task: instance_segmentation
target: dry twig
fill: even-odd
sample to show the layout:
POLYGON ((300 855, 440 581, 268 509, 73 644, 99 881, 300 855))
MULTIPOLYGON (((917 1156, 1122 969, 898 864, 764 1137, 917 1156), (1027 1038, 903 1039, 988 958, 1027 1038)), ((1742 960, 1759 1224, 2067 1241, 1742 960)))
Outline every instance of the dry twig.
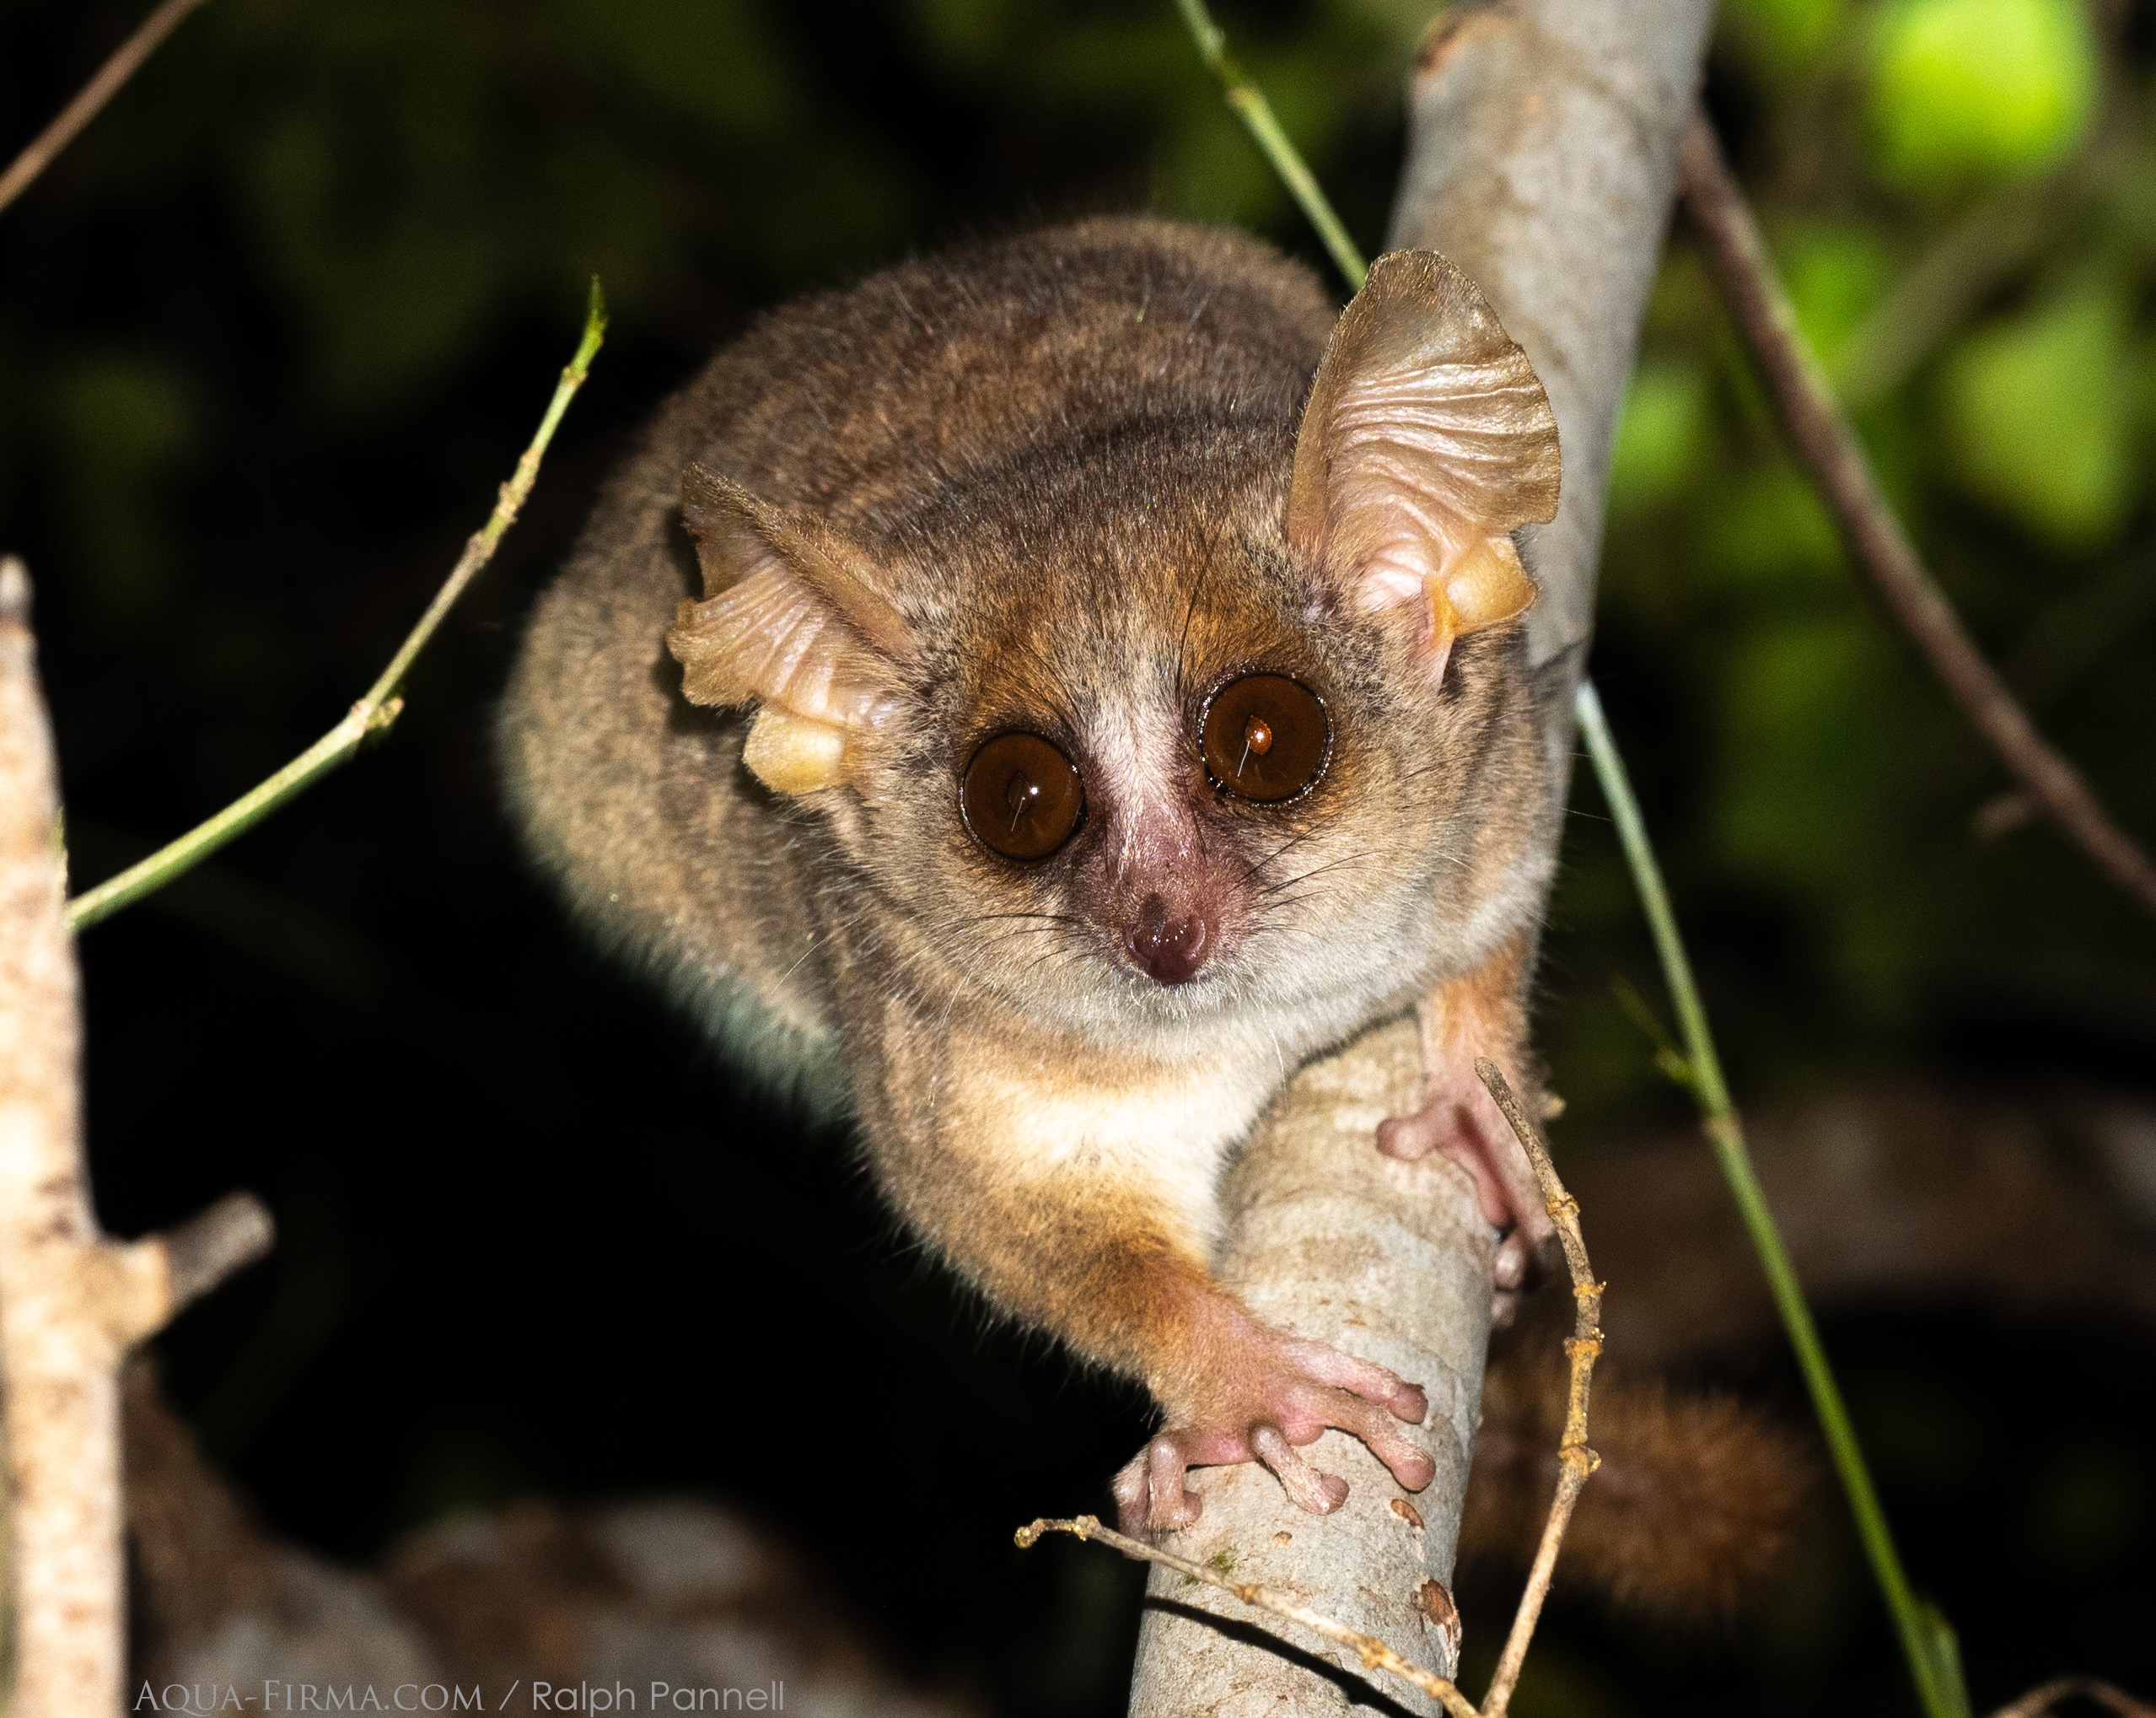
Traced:
POLYGON ((204 0, 164 0, 58 115, 17 157, 0 179, 0 211, 10 204, 80 132, 188 13, 204 3, 204 0))
POLYGON ((1952 606, 1926 568, 1879 487, 1862 442, 1835 399, 1831 383, 1806 342, 1765 250, 1763 241, 1707 119, 1696 111, 1680 156, 1681 193, 1714 275, 1755 358, 1793 450, 1826 502, 1854 560, 1865 570, 1964 714, 2034 801, 2122 889, 2156 913, 2156 864, 2111 819, 2076 769, 2045 741, 1996 671, 1983 659, 1952 606))
POLYGON ((1346 1626, 1261 1583, 1233 1581, 1203 1565, 1117 1532, 1089 1515, 1070 1519, 1039 1519, 1016 1532, 1014 1541, 1021 1548, 1031 1547, 1046 1532, 1064 1532, 1083 1539, 1096 1538, 1129 1557, 1172 1569, 1191 1580, 1224 1591, 1245 1603, 1298 1624, 1354 1651, 1365 1668, 1382 1670, 1438 1700, 1454 1718, 1483 1718, 1456 1685, 1401 1657, 1382 1640, 1346 1626))
POLYGON ((2156 1707, 2134 1698, 2110 1683, 2094 1677, 2062 1677, 2042 1685, 1997 1710, 1991 1718, 2042 1718, 2064 1699, 2078 1696, 2103 1706, 2123 1718, 2156 1718, 2156 1707))
POLYGON ((56 773, 49 727, 35 674, 28 578, 18 559, 0 560, 0 1409, 4 1409, 16 1658, 11 1718, 75 1718, 120 1712, 125 1665, 118 1371, 127 1349, 162 1326, 180 1307, 269 1247, 270 1215, 250 1194, 231 1194, 170 1235, 121 1243, 100 1233, 92 1212, 80 1141, 79 1023, 73 949, 62 913, 56 773))
POLYGON ((1479 1056, 1475 1062, 1476 1072, 1526 1151, 1566 1257, 1576 1303, 1575 1333, 1565 1344, 1569 1365, 1567 1414, 1559 1448, 1560 1473, 1548 1520, 1508 1640, 1484 1702, 1485 1718, 1501 1718, 1507 1710, 1549 1588, 1562 1538, 1582 1487, 1600 1462, 1586 1441, 1590 1378, 1604 1339, 1598 1322, 1604 1286, 1594 1278, 1579 1222, 1578 1204, 1565 1190, 1538 1132, 1497 1065, 1479 1056))

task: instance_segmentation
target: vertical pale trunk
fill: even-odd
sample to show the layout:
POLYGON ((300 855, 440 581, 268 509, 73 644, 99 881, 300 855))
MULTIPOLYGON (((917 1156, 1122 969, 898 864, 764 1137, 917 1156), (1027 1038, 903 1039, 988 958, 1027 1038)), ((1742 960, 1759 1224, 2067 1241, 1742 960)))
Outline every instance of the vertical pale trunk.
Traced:
MULTIPOLYGON (((1442 251, 1476 281, 1533 361, 1557 414, 1565 465, 1557 520, 1531 531, 1530 555, 1542 594, 1528 622, 1559 792, 1569 773, 1572 692, 1585 664, 1611 443, 1670 204, 1678 143, 1691 110, 1712 0, 1514 0, 1449 13, 1422 52, 1411 90, 1411 143, 1390 243, 1442 251)), ((1438 1469, 1432 1485, 1409 1500, 1357 1441, 1330 1432, 1308 1453, 1315 1466, 1348 1479, 1349 1501, 1327 1518, 1296 1511, 1268 1473, 1249 1465, 1196 1475, 1204 1516, 1171 1545, 1183 1555, 1280 1588, 1449 1678, 1456 1669, 1460 1633, 1448 1590, 1478 1405, 1490 1307, 1490 1236, 1456 1171, 1382 1160, 1373 1144, 1377 1121, 1413 1106, 1420 1075, 1411 1030, 1384 1028, 1304 1072, 1261 1127, 1235 1176, 1223 1273, 1272 1322, 1379 1361, 1427 1387, 1433 1406, 1425 1435, 1438 1469)), ((1153 1570, 1130 1702, 1134 1718, 1263 1718, 1345 1710, 1373 1683, 1410 1710, 1437 1707, 1295 1629, 1159 1568, 1153 1570)))
POLYGON ((269 1246, 268 1214, 248 1195, 230 1195, 171 1235, 121 1244, 101 1235, 92 1212, 80 1139, 78 986, 73 941, 65 927, 56 780, 50 730, 36 674, 27 577, 19 561, 0 558, 0 1414, 3 1414, 13 1687, 2 1705, 10 1718, 110 1718, 122 1710, 126 1645, 118 1370, 129 1345, 159 1328, 177 1307, 269 1246))
POLYGON ((28 582, 18 563, 0 563, 0 1355, 4 1369, 16 1679, 10 1718, 112 1714, 121 1710, 122 1666, 117 1364, 119 1346, 106 1319, 91 1316, 84 1251, 97 1241, 79 1171, 77 983, 73 947, 62 924, 54 764, 28 624, 28 582))

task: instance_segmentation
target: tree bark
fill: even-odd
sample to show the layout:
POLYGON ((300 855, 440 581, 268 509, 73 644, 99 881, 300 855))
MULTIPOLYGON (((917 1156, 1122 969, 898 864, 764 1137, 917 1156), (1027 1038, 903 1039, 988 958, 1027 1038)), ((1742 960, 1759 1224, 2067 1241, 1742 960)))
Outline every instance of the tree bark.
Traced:
POLYGON ((0 558, 0 1409, 4 1412, 14 1686, 4 1705, 11 1718, 100 1718, 122 1710, 125 1641, 118 1371, 128 1346, 160 1327, 174 1310, 268 1247, 269 1215, 250 1196, 233 1194, 169 1236, 118 1243, 99 1232, 91 1207, 80 1141, 79 1026, 74 948, 65 927, 55 763, 29 622, 30 584, 19 561, 0 558))
MULTIPOLYGON (((1391 247, 1438 249, 1476 281, 1536 367, 1559 423, 1565 477, 1557 518, 1528 534, 1528 557, 1541 592, 1527 622, 1556 793, 1566 791, 1572 746, 1572 695, 1585 665, 1611 444, 1674 190, 1678 143, 1692 109, 1712 0, 1503 0, 1449 13, 1425 41, 1411 86, 1411 147, 1394 215, 1391 247)), ((1352 1439, 1328 1432, 1309 1452, 1315 1465, 1348 1479, 1349 1501, 1325 1518, 1294 1511, 1268 1473, 1247 1464, 1196 1475, 1204 1514, 1171 1544, 1182 1555, 1284 1590, 1448 1678, 1456 1674, 1460 1628, 1448 1589, 1478 1408, 1491 1302, 1491 1231, 1477 1218, 1464 1176, 1447 1164, 1395 1164, 1374 1150, 1375 1123, 1413 1107, 1420 1074, 1411 1028, 1385 1026, 1303 1072, 1263 1123, 1233 1177, 1223 1273, 1263 1318, 1380 1362, 1425 1386, 1433 1406, 1425 1430, 1438 1477, 1411 1500, 1352 1439)), ((1140 1637, 1130 1706, 1135 1718, 1236 1717, 1346 1710, 1379 1688, 1403 1710, 1438 1708, 1297 1630, 1156 1568, 1140 1637)))
MULTIPOLYGON (((1348 1500, 1330 1516, 1309 1516, 1289 1505, 1273 1476, 1255 1464, 1202 1470, 1191 1479, 1204 1505, 1197 1524, 1168 1538, 1171 1549, 1232 1575, 1283 1589, 1344 1624, 1382 1639, 1404 1656, 1449 1678, 1457 1657, 1458 1624, 1446 1583, 1458 1535, 1489 1328, 1494 1234, 1480 1218, 1465 1174, 1435 1157, 1410 1163, 1384 1157, 1374 1143, 1379 1122, 1412 1107, 1420 1082, 1420 1040, 1403 1020, 1306 1069, 1277 1101, 1236 1167, 1226 1193, 1230 1235, 1220 1274, 1265 1321, 1384 1365, 1425 1387, 1432 1405, 1422 1437, 1438 1468, 1433 1483, 1411 1500, 1358 1441, 1331 1430, 1304 1453, 1315 1467, 1347 1480, 1348 1500)), ((1134 1718, 1344 1710, 1365 1688, 1353 1657, 1169 1570, 1154 1569, 1138 1645, 1131 1707, 1134 1718)), ((1411 1702, 1417 1697, 1387 1678, 1387 1692, 1411 1702)))

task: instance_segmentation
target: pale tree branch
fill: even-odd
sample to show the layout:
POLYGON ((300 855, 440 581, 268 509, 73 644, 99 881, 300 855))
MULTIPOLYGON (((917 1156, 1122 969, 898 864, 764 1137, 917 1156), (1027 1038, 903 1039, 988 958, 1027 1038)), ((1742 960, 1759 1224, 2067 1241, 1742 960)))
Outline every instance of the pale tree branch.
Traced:
POLYGON ((121 1710, 125 1635, 118 1418, 120 1365, 129 1347, 161 1327, 180 1306, 266 1249, 272 1233, 268 1213, 249 1195, 233 1194, 170 1236, 119 1243, 100 1233, 92 1210, 80 1139, 78 980, 62 903, 56 778, 49 726, 35 671, 28 579, 19 560, 0 560, 0 1411, 4 1416, 16 1665, 9 1718, 93 1718, 121 1710))
MULTIPOLYGON (((1433 1700, 1452 1718, 1503 1718, 1547 1595, 1563 1535, 1583 1484, 1600 1462, 1586 1442, 1591 1373, 1604 1340, 1598 1322, 1603 1288, 1594 1276, 1578 1219, 1578 1207, 1560 1181, 1545 1144, 1500 1071, 1487 1059, 1476 1058, 1476 1071, 1528 1154, 1572 1274, 1578 1311, 1574 1335, 1565 1343, 1569 1365, 1567 1410, 1560 1444, 1560 1475, 1538 1553, 1489 1691, 1479 1710, 1449 1678, 1401 1654, 1379 1635, 1347 1624, 1294 1596, 1309 1589, 1273 1559, 1266 1559, 1275 1583, 1231 1580, 1236 1559, 1220 1551, 1205 1562, 1107 1530, 1094 1517, 1036 1521, 1016 1533, 1016 1543, 1026 1548, 1051 1530, 1096 1540, 1141 1560, 1348 1649, 1364 1672, 1379 1671, 1433 1700)), ((1449 1595, 1433 1580, 1425 1581, 1419 1599, 1424 1621, 1448 1636, 1447 1669, 1457 1657, 1460 1624, 1449 1595)), ((1293 1692, 1276 1676, 1274 1686, 1239 1686, 1234 1692, 1243 1699, 1292 1699, 1293 1692)), ((1189 1704, 1214 1692, 1202 1686, 1178 1688, 1181 1711, 1218 1709, 1189 1704)), ((1393 1499, 1384 1511, 1422 1529, 1415 1508, 1393 1499)), ((1293 1542, 1293 1533, 1276 1531, 1273 1543, 1293 1542)), ((1156 1687, 1164 1680, 1157 1672, 1148 1680, 1156 1687)), ((1357 1603, 1352 1593, 1335 1599, 1357 1603)))
POLYGON ((204 3, 206 0, 164 0, 47 127, 22 150, 0 178, 0 210, 4 210, 78 134, 186 15, 204 3))
POLYGON ((2116 824, 2073 766, 2046 743, 1996 671, 1985 660, 1953 606, 1924 564, 1879 485, 1866 451, 1800 329, 1754 221, 1707 119, 1696 114, 1686 134, 1682 157, 1682 194, 1709 266, 1754 358, 1793 450, 1825 501, 1853 559, 1868 577, 1955 703, 2033 802, 2119 886, 2149 911, 2156 913, 2156 864, 2116 824))
MULTIPOLYGON (((1418 1438, 1437 1468, 1433 1483, 1411 1499, 1359 1441, 1331 1430, 1304 1452, 1313 1467, 1347 1481, 1347 1500, 1325 1516, 1295 1509, 1271 1473, 1254 1463, 1202 1470, 1190 1478, 1203 1509, 1193 1526, 1165 1537, 1163 1547, 1185 1560, 1306 1597, 1341 1627, 1381 1641, 1401 1661, 1448 1683, 1456 1672, 1460 1624, 1449 1586, 1478 1409, 1492 1306, 1493 1232, 1480 1216, 1465 1174, 1436 1156, 1409 1163, 1384 1156, 1374 1146, 1377 1125, 1416 1102, 1420 1079, 1420 1040, 1411 1022, 1400 1021, 1303 1070, 1268 1112, 1223 1190, 1229 1236, 1217 1263, 1220 1276, 1266 1323, 1377 1362, 1424 1387, 1430 1408, 1418 1438)), ((1297 1712, 1342 1699, 1341 1682, 1379 1678, 1358 1656, 1311 1656, 1295 1632, 1243 1614, 1230 1596, 1157 1567, 1140 1633, 1130 1702, 1134 1718, 1175 1718, 1240 1701, 1297 1712)), ((1395 1686, 1395 1699, 1423 1699, 1395 1686)))

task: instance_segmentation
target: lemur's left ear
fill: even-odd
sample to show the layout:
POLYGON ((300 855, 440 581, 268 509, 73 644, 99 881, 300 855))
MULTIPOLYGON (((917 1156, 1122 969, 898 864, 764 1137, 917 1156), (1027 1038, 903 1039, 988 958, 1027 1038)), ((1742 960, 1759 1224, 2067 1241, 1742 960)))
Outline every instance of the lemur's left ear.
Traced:
POLYGON ((666 644, 684 670, 683 692, 692 703, 728 705, 755 701, 761 706, 743 759, 767 785, 790 794, 812 792, 843 778, 849 738, 887 720, 912 653, 913 637, 880 586, 884 581, 869 557, 817 519, 776 509, 729 479, 691 464, 683 477, 683 522, 696 542, 706 597, 681 603, 666 644))
POLYGON ((1433 679, 1441 676, 1454 638, 1516 620, 1537 594, 1510 540, 1515 527, 1555 517, 1561 459, 1555 418, 1531 365, 1472 282, 1435 252, 1403 251, 1381 257, 1340 320, 1315 381, 1299 432, 1286 524, 1289 542, 1352 608, 1367 613, 1416 603, 1427 624, 1417 645, 1433 679))

